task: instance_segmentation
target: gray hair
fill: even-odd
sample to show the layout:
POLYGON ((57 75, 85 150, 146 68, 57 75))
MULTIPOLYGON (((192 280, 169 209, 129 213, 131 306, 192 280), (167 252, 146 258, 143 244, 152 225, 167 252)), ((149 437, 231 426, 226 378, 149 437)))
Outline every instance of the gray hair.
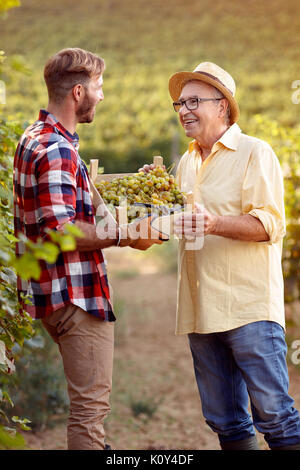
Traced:
POLYGON ((213 90, 214 97, 217 98, 223 98, 227 100, 228 104, 228 105, 225 116, 224 117, 225 122, 227 125, 231 125, 230 124, 231 109, 229 101, 227 99, 220 90, 219 91, 216 87, 212 86, 213 90))

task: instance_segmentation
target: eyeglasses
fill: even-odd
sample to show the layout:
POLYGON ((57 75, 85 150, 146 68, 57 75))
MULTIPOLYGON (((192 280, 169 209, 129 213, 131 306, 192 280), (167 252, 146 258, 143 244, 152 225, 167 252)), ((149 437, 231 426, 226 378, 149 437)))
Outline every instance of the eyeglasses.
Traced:
POLYGON ((208 101, 218 101, 224 98, 200 98, 194 97, 196 98, 191 98, 186 100, 182 100, 177 102, 173 102, 173 107, 175 111, 175 112, 179 112, 180 108, 184 105, 185 105, 187 109, 191 111, 197 109, 199 104, 200 103, 208 101))

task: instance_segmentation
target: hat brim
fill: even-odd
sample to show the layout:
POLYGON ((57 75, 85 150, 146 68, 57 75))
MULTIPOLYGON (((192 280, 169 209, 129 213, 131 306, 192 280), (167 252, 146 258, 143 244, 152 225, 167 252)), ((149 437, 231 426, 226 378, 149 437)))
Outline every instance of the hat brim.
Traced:
POLYGON ((177 101, 181 93, 182 89, 187 82, 193 80, 198 80, 204 82, 213 86, 222 92, 222 94, 229 100, 231 110, 230 117, 231 124, 238 121, 239 115, 239 107, 237 102, 230 91, 220 82, 213 77, 207 75, 200 72, 183 72, 185 71, 176 73, 170 78, 169 83, 169 91, 173 101, 177 101))

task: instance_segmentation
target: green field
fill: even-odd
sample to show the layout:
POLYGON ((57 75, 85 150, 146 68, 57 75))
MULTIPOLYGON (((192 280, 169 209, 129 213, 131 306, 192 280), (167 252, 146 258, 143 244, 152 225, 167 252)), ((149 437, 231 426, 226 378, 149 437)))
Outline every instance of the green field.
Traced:
POLYGON ((134 171, 141 163, 151 160, 152 155, 161 154, 169 161, 171 154, 176 155, 183 151, 187 143, 171 107, 171 100, 168 93, 168 78, 176 71, 193 69, 199 62, 209 60, 217 63, 233 75, 237 84, 237 96, 241 110, 240 125, 245 132, 252 130, 253 116, 258 113, 285 126, 296 127, 299 121, 299 106, 292 103, 292 82, 300 78, 300 66, 298 58, 298 47, 300 36, 300 3, 296 0, 252 0, 245 2, 238 0, 216 1, 202 0, 91 0, 87 2, 66 0, 47 2, 35 0, 21 0, 21 7, 10 10, 7 19, 1 22, 1 47, 8 56, 21 55, 25 66, 30 69, 31 74, 25 75, 16 74, 7 86, 7 104, 4 111, 14 117, 18 115, 24 121, 35 120, 39 108, 47 106, 47 97, 42 75, 44 63, 49 56, 65 47, 82 47, 100 54, 106 61, 104 80, 105 101, 99 105, 95 122, 91 125, 82 125, 78 128, 81 139, 81 154, 88 161, 90 157, 99 158, 106 171, 134 171))

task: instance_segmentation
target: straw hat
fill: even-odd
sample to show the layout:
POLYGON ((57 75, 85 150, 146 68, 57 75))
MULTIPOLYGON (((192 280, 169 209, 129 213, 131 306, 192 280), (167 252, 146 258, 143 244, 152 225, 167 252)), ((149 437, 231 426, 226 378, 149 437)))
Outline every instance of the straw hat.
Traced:
POLYGON ((193 72, 189 72, 185 71, 176 73, 169 79, 169 91, 171 96, 174 101, 177 101, 185 84, 191 80, 199 80, 213 86, 222 92, 222 93, 228 100, 230 104, 231 110, 230 120, 232 124, 238 120, 239 114, 239 107, 234 97, 236 88, 233 78, 225 70, 213 63, 209 62, 202 62, 195 68, 193 72))

